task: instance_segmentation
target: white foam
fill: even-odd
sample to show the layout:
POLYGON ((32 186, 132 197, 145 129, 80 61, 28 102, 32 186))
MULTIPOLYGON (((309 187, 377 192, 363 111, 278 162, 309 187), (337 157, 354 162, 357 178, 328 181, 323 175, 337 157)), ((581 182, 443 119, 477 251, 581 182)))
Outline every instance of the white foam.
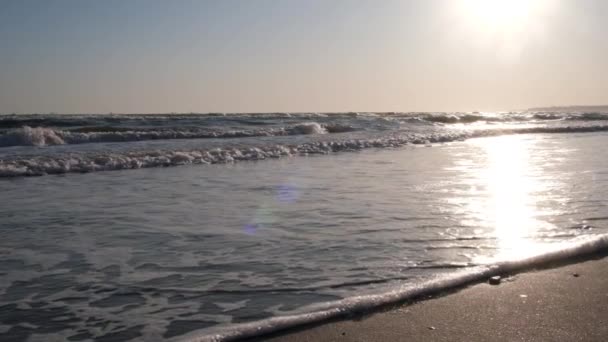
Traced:
POLYGON ((518 260, 503 261, 489 266, 477 267, 460 271, 415 284, 409 284, 396 287, 388 292, 377 294, 354 297, 309 307, 310 312, 278 317, 274 317, 256 322, 237 324, 225 328, 215 329, 209 329, 207 333, 192 333, 179 340, 191 342, 232 341, 260 336, 300 326, 322 322, 332 319, 348 317, 358 313, 364 313, 385 306, 402 302, 459 287, 475 282, 484 280, 496 275, 504 275, 557 262, 567 261, 574 258, 608 252, 608 235, 599 235, 585 238, 584 240, 566 245, 561 244, 552 249, 536 255, 518 260))
MULTIPOLYGON (((423 134, 408 134, 389 136, 381 138, 358 139, 331 141, 315 141, 297 145, 269 145, 244 147, 238 146, 227 146, 222 148, 181 151, 166 151, 160 150, 114 153, 93 153, 62 155, 53 157, 41 156, 0 160, 0 177, 37 176, 38 175, 118 170, 174 166, 192 164, 218 164, 279 158, 283 157, 313 154, 325 154, 337 152, 356 151, 369 148, 390 148, 399 147, 410 144, 425 145, 464 140, 470 138, 496 136, 510 134, 541 133, 562 133, 608 131, 608 126, 567 126, 565 127, 538 127, 485 130, 462 130, 446 131, 423 134)), ((317 129, 317 125, 311 125, 313 131, 317 129)))
POLYGON ((60 145, 65 144, 64 140, 52 129, 39 127, 33 128, 25 125, 24 127, 7 132, 6 134, 0 135, 0 147, 5 146, 15 146, 19 145, 26 146, 35 146, 60 145))
POLYGON ((115 127, 116 131, 88 132, 76 132, 40 127, 32 128, 28 126, 10 130, 0 136, 0 147, 21 146, 43 146, 69 144, 140 141, 149 140, 188 139, 223 138, 234 138, 276 136, 320 134, 345 132, 356 130, 349 126, 331 125, 327 127, 316 122, 307 122, 291 126, 274 128, 233 130, 224 128, 208 129, 201 128, 197 129, 188 128, 176 129, 163 128, 143 130, 121 130, 115 127))
POLYGON ((316 122, 306 122, 308 123, 303 123, 296 125, 290 129, 290 131, 296 134, 323 134, 328 133, 326 129, 323 126, 316 122))

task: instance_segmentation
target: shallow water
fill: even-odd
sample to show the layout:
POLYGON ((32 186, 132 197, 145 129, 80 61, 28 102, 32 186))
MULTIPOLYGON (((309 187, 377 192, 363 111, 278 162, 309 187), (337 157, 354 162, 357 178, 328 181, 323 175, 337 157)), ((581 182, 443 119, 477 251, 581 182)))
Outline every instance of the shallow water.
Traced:
MULTIPOLYGON (((353 153, 338 153, 230 164, 193 165, 1 180, 0 233, 0 339, 59 341, 95 339, 100 341, 153 340, 181 336, 185 333, 276 316, 310 310, 310 305, 368 293, 381 293, 458 269, 525 257, 548 246, 606 232, 608 171, 604 146, 608 133, 590 133, 506 135, 440 144, 363 149, 353 153)), ((97 143, 46 147, 9 147, 3 154, 21 156, 20 148, 35 154, 54 154, 53 148, 99 148, 97 143)), ((325 139, 329 134, 312 134, 305 139, 325 139)), ((201 144, 199 139, 170 143, 201 144)), ((124 144, 107 146, 124 152, 124 144)), ((432 126, 432 130, 463 129, 432 126)))

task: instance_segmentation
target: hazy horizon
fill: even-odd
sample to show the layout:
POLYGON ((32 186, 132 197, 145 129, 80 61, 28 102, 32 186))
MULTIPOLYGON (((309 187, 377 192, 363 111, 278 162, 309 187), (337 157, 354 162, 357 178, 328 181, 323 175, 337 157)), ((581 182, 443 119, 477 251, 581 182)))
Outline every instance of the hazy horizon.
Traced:
POLYGON ((557 106, 605 106, 608 102, 608 62, 607 25, 603 20, 608 14, 608 2, 597 0, 570 1, 564 0, 507 0, 367 1, 270 1, 83 1, 58 0, 54 1, 3 1, 0 5, 0 113, 106 113, 317 112, 504 111, 557 106))
MULTIPOLYGON (((70 113, 54 112, 42 112, 20 113, 16 112, 8 113, 4 113, 0 112, 0 115, 103 115, 107 114, 122 115, 136 115, 141 114, 145 115, 182 114, 254 114, 279 113, 289 113, 293 114, 304 113, 319 113, 330 114, 353 113, 413 113, 429 113, 456 112, 454 111, 347 111, 337 111, 333 112, 323 111, 277 111, 255 112, 205 112, 201 111, 183 112, 177 112, 173 111, 171 112, 108 112, 104 113, 100 112, 82 112, 78 113, 74 112, 70 113)), ((526 108, 506 110, 478 111, 459 111, 464 113, 471 112, 490 112, 503 113, 511 111, 515 112, 520 111, 576 111, 587 110, 592 111, 596 110, 608 112, 608 105, 569 105, 567 106, 547 106, 526 108)))

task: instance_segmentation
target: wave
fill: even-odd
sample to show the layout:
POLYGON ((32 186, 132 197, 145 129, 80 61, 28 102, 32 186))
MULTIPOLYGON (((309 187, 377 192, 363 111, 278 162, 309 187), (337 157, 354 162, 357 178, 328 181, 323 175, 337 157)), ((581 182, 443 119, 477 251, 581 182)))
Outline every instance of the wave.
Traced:
POLYGON ((589 121, 593 121, 608 120, 608 113, 596 112, 587 112, 589 113, 585 113, 571 114, 566 117, 567 120, 572 120, 589 121))
MULTIPOLYGON (((221 148, 179 151, 169 151, 161 150, 114 153, 90 153, 47 156, 37 156, 25 158, 17 157, 0 160, 0 177, 38 176, 51 174, 77 173, 173 166, 193 164, 219 164, 279 158, 289 156, 355 151, 371 148, 393 148, 408 145, 427 145, 457 141, 473 138, 513 134, 540 133, 564 133, 608 131, 608 125, 597 126, 535 127, 486 130, 470 130, 444 131, 436 133, 396 135, 380 138, 322 141, 317 141, 291 145, 229 146, 221 148)), ((27 138, 38 139, 56 139, 52 133, 30 129, 33 133, 27 138)), ((315 124, 304 128, 310 132, 315 132, 318 128, 315 124)), ((58 142, 65 141, 65 137, 59 137, 58 142)))
POLYGON ((483 113, 362 113, 315 114, 313 121, 313 114, 294 114, 289 116, 277 113, 223 116, 197 115, 158 115, 96 116, 90 117, 80 116, 64 118, 56 116, 48 118, 0 118, 0 128, 5 127, 4 131, 0 131, 0 147, 23 146, 43 146, 69 144, 124 142, 155 140, 262 137, 343 133, 359 131, 379 132, 389 130, 413 130, 436 126, 463 125, 477 123, 535 123, 552 121, 590 123, 600 121, 608 121, 608 113, 541 113, 511 113, 507 114, 483 113), (17 121, 22 125, 16 128, 5 128, 15 126, 17 121), (48 126, 40 126, 41 122, 48 126))
POLYGON ((487 113, 483 114, 479 113, 439 113, 435 114, 431 113, 422 113, 412 117, 412 119, 417 119, 433 123, 452 124, 466 124, 479 122, 496 123, 528 122, 541 121, 559 121, 563 120, 572 121, 597 121, 608 120, 608 113, 598 113, 594 112, 584 113, 568 113, 546 112, 537 112, 535 113, 509 113, 505 114, 487 113))
POLYGON ((323 134, 327 133, 327 130, 323 126, 318 123, 314 122, 309 122, 311 123, 305 123, 299 124, 291 128, 291 132, 295 134, 323 134))
POLYGON ((11 130, 0 135, 0 147, 23 146, 36 146, 40 147, 52 145, 119 142, 126 142, 152 140, 187 139, 234 138, 318 134, 351 132, 357 129, 349 125, 327 124, 320 124, 316 122, 306 122, 286 127, 251 130, 206 129, 196 128, 189 128, 134 130, 127 128, 102 126, 84 127, 67 131, 41 127, 33 127, 25 126, 21 128, 11 130))
POLYGON ((130 124, 140 126, 161 126, 169 123, 190 122, 195 122, 203 126, 212 125, 218 123, 237 123, 255 125, 263 124, 263 121, 268 121, 284 119, 298 119, 303 120, 328 117, 327 113, 296 113, 292 114, 288 113, 236 113, 232 114, 228 113, 207 113, 203 114, 191 113, 189 114, 28 114, 0 115, 0 129, 4 129, 19 128, 24 126, 37 127, 74 127, 103 125, 130 124))
POLYGON ((0 129, 13 129, 25 126, 57 128, 104 126, 110 125, 128 127, 163 127, 167 125, 187 123, 200 127, 205 127, 221 125, 239 124, 249 126, 258 126, 283 121, 349 120, 354 122, 372 119, 400 119, 413 122, 418 121, 441 124, 453 124, 483 122, 513 122, 520 121, 524 122, 554 120, 578 120, 585 121, 608 120, 608 113, 602 112, 587 112, 527 111, 529 112, 486 113, 438 112, 434 113, 420 112, 342 113, 248 113, 232 114, 228 113, 188 114, 101 114, 77 115, 39 114, 17 115, 0 115, 0 129))
POLYGON ((7 133, 0 135, 0 147, 17 146, 36 146, 59 145, 66 144, 61 133, 51 129, 45 128, 33 128, 26 126, 19 129, 8 131, 7 133))
POLYGON ((351 317, 357 314, 368 313, 376 309, 409 301, 481 281, 497 275, 506 275, 555 263, 566 262, 594 255, 605 254, 608 250, 608 234, 589 237, 569 244, 561 244, 535 255, 523 259, 498 262, 492 265, 475 267, 445 275, 420 283, 397 286, 384 293, 352 297, 341 300, 312 305, 303 309, 304 313, 282 316, 278 316, 255 322, 236 324, 223 328, 217 328, 191 333, 179 340, 191 342, 232 341, 258 337, 297 327, 326 322, 330 320, 351 317))

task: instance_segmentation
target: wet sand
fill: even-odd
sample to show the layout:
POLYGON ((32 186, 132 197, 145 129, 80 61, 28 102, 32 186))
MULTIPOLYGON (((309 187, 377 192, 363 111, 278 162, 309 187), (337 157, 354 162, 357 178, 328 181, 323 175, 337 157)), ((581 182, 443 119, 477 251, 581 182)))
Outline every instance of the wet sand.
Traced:
POLYGON ((264 338, 265 341, 282 342, 358 341, 606 341, 608 337, 608 258, 602 258, 554 268, 526 272, 503 279, 500 285, 476 284, 452 293, 406 305, 351 320, 334 322, 264 338))

